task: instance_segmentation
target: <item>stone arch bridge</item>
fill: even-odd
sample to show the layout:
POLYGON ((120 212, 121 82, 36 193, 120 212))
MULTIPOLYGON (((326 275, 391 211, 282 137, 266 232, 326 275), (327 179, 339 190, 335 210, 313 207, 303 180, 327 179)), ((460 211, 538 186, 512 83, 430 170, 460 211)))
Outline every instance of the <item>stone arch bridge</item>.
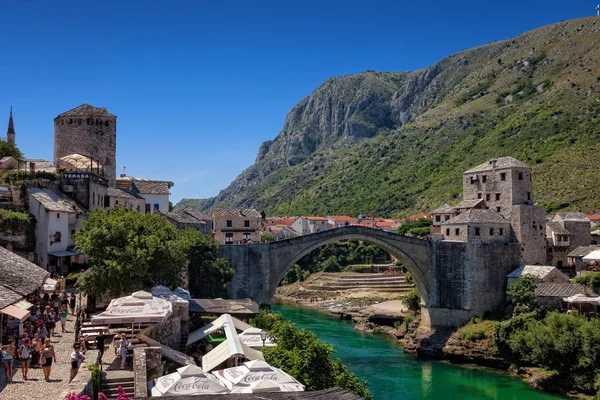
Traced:
POLYGON ((222 245, 219 249, 220 257, 226 258, 236 272, 229 286, 229 293, 231 298, 250 298, 261 304, 270 304, 276 289, 287 271, 300 259, 314 250, 332 242, 351 239, 358 239, 379 247, 403 262, 413 278, 425 305, 423 309, 423 320, 431 326, 458 326, 469 320, 473 316, 497 307, 504 301, 505 275, 518 265, 519 248, 481 244, 472 247, 469 243, 424 240, 360 226, 348 226, 273 242, 247 245, 222 245), (472 256, 483 257, 488 260, 477 259, 472 256))

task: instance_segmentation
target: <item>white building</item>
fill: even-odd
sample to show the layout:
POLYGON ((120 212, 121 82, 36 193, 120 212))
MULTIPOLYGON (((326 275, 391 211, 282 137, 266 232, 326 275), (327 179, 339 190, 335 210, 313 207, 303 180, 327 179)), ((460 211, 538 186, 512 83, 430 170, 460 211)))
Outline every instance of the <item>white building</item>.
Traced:
POLYGON ((28 188, 29 211, 35 218, 37 222, 35 230, 36 243, 35 248, 35 253, 38 264, 47 270, 55 270, 62 273, 66 272, 70 263, 82 261, 78 252, 73 249, 75 245, 73 235, 81 230, 83 221, 87 218, 87 210, 62 194, 52 189, 42 188, 28 188))
POLYGON ((332 229, 332 227, 327 218, 315 216, 301 216, 303 217, 298 217, 291 227, 299 234, 302 235, 314 233, 332 229))
POLYGON ((149 180, 149 179, 131 177, 122 175, 121 177, 117 179, 117 188, 126 190, 143 198, 145 202, 145 209, 142 213, 146 213, 154 214, 155 211, 169 211, 169 190, 174 184, 168 181, 149 180))

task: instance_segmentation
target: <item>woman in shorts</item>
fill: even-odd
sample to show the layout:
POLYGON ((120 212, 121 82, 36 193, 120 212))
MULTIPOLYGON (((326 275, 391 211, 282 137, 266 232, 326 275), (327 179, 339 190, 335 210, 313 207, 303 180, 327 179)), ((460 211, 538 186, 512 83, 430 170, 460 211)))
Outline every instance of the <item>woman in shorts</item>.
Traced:
POLYGON ((68 311, 68 307, 66 303, 62 303, 59 316, 60 318, 61 328, 61 332, 65 334, 65 328, 67 320, 67 317, 69 313, 68 311))
POLYGON ((30 338, 24 338, 22 343, 17 350, 21 364, 22 377, 24 381, 28 379, 27 377, 32 351, 33 353, 33 348, 30 343, 30 338))
POLYGON ((0 347, 2 358, 3 363, 5 370, 7 382, 12 382, 13 370, 13 365, 15 353, 15 348, 14 339, 11 339, 7 345, 0 347))
POLYGON ((44 360, 42 365, 44 374, 44 378, 47 383, 50 378, 51 369, 52 363, 56 361, 56 357, 53 345, 52 344, 50 338, 47 338, 42 349, 42 359, 44 360))

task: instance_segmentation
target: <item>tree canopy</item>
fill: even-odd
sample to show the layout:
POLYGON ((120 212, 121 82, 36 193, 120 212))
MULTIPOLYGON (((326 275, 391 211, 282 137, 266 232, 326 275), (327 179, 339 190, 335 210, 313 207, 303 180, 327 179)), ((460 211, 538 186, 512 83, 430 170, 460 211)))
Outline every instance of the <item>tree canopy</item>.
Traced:
POLYGON ((15 158, 19 161, 23 159, 23 155, 19 149, 13 144, 6 141, 0 139, 0 158, 6 157, 7 156, 11 156, 15 158))
POLYGON ((528 274, 520 276, 510 287, 506 294, 512 297, 512 300, 515 306, 523 306, 531 310, 531 309, 535 308, 536 297, 535 296, 535 287, 542 281, 534 275, 528 274))
POLYGON ((187 253, 190 241, 163 217, 149 214, 144 215, 122 208, 116 208, 109 211, 97 209, 92 211, 88 220, 84 222, 82 231, 75 236, 77 250, 88 255, 91 267, 80 279, 79 287, 83 291, 93 295, 101 295, 107 292, 115 296, 139 290, 146 289, 158 284, 173 287, 182 284, 184 270, 187 264, 187 253))

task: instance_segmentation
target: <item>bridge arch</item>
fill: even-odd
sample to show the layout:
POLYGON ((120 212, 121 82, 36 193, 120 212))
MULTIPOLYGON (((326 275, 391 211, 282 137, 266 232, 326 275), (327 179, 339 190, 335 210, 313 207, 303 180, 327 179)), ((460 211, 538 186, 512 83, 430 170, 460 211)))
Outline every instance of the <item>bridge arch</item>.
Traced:
POLYGON ((268 296, 269 302, 287 271, 304 256, 315 250, 329 243, 351 239, 358 239, 381 248, 396 258, 402 261, 413 278, 421 296, 427 305, 429 303, 430 289, 430 245, 429 241, 400 235, 371 228, 355 226, 349 226, 270 243, 269 248, 269 262, 270 266, 268 288, 268 296))

